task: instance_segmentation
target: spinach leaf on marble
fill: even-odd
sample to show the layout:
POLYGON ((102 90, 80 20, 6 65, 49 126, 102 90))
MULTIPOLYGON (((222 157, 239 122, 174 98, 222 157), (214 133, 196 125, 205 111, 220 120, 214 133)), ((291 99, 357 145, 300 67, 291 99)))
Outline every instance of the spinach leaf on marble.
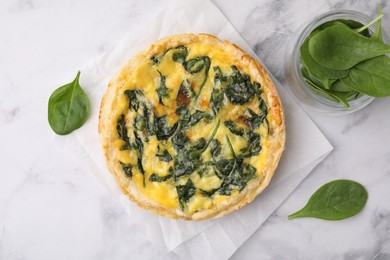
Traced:
POLYGON ((66 135, 81 127, 86 121, 90 113, 90 102, 88 96, 82 88, 79 83, 80 71, 76 74, 76 78, 72 82, 62 86, 55 90, 50 96, 48 106, 48 117, 49 125, 56 134, 61 135, 66 135))
POLYGON ((300 210, 288 216, 288 219, 307 217, 317 218, 327 220, 342 220, 353 216, 359 213, 365 206, 368 196, 366 189, 360 184, 351 180, 335 180, 324 185, 317 190, 310 198, 306 205, 300 210))

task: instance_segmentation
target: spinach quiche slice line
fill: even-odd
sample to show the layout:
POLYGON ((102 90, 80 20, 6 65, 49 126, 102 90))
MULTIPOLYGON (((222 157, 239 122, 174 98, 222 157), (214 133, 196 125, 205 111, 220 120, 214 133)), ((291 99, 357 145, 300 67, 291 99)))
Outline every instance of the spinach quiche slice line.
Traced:
POLYGON ((107 166, 123 193, 140 207, 163 216, 176 219, 195 220, 206 220, 220 217, 237 210, 249 203, 268 186, 278 164, 285 145, 285 126, 282 105, 276 89, 264 68, 257 61, 236 45, 207 34, 180 34, 161 39, 129 60, 111 80, 101 103, 98 128, 107 166))

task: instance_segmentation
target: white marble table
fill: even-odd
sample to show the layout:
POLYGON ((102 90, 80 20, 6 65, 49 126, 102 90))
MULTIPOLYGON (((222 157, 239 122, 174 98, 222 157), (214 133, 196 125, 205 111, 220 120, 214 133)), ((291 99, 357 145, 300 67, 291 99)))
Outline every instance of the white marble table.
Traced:
MULTIPOLYGON (((1 0, 0 6, 0 164, 2 168, 0 186, 0 259, 148 259, 163 258, 176 259, 176 255, 163 256, 147 239, 140 228, 133 225, 124 210, 91 175, 77 169, 52 139, 52 133, 47 122, 47 102, 52 90, 67 78, 72 78, 80 67, 112 46, 128 31, 153 18, 169 1, 85 0, 50 1, 46 0, 1 0)), ((233 259, 390 259, 390 98, 376 100, 364 109, 353 114, 334 117, 307 111, 335 147, 331 155, 321 163, 299 187, 252 237, 234 254, 233 259), (312 219, 287 220, 287 215, 302 206, 313 191, 326 182, 341 178, 355 179, 365 185, 369 192, 369 200, 363 212, 357 216, 347 220, 336 222, 329 222, 312 219)), ((283 72, 284 54, 288 40, 309 19, 326 11, 338 8, 346 8, 364 12, 371 16, 375 15, 377 1, 305 0, 288 1, 260 0, 255 1, 215 0, 216 4, 228 18, 279 80, 285 84, 283 72)), ((386 17, 382 23, 390 35, 390 7, 383 4, 386 17)))

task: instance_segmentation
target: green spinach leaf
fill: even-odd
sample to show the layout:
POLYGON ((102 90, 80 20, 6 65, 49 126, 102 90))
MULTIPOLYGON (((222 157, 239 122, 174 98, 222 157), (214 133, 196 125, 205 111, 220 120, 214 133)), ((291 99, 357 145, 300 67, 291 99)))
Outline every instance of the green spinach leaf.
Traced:
POLYGON ((166 85, 166 77, 162 75, 160 71, 158 71, 158 72, 160 76, 160 85, 156 90, 159 99, 159 103, 162 105, 164 105, 163 100, 163 98, 168 98, 170 97, 169 93, 169 89, 166 85))
POLYGON ((196 188, 191 180, 192 179, 188 179, 185 185, 180 185, 176 186, 179 202, 181 209, 184 210, 186 206, 187 203, 196 192, 196 188))
POLYGON ((232 133, 239 136, 243 136, 245 132, 245 130, 244 129, 239 127, 231 120, 228 120, 224 122, 224 124, 230 131, 232 133))
POLYGON ((80 70, 73 82, 60 87, 53 92, 49 99, 48 108, 48 117, 49 125, 56 134, 61 135, 66 135, 81 127, 86 121, 90 113, 90 102, 88 96, 79 84, 80 70))
POLYGON ((132 176, 132 168, 133 166, 129 164, 126 164, 122 162, 119 162, 121 166, 127 177, 131 178, 132 176))
POLYGON ((128 136, 128 131, 126 127, 125 116, 126 115, 122 114, 118 117, 117 124, 117 125, 116 129, 120 139, 124 141, 126 143, 119 149, 122 150, 129 150, 131 146, 130 144, 130 140, 128 136))
POLYGON ((223 86, 227 79, 226 78, 222 73, 222 72, 218 66, 214 66, 213 69, 215 73, 213 89, 211 95, 210 103, 213 110, 214 114, 216 114, 223 108, 224 102, 224 86, 223 86))
POLYGON ((210 152, 213 159, 216 160, 219 156, 221 153, 222 149, 221 142, 217 139, 213 139, 213 140, 210 144, 210 152))
POLYGON ((236 66, 232 66, 233 73, 232 74, 227 80, 228 84, 226 88, 225 93, 230 102, 234 104, 239 104, 241 105, 246 103, 250 101, 254 95, 255 93, 249 77, 247 74, 242 73, 238 70, 236 66))
POLYGON ((149 177, 149 181, 154 182, 162 182, 166 181, 174 176, 171 174, 164 176, 160 176, 155 173, 154 173, 149 177))
POLYGON ((353 216, 357 214, 362 210, 366 203, 368 196, 366 189, 359 183, 349 180, 337 180, 328 183, 319 188, 310 198, 307 204, 300 210, 288 216, 288 219, 307 217, 317 218, 327 220, 342 220, 353 216))
POLYGON ((247 143, 248 141, 247 147, 244 148, 240 150, 241 152, 240 156, 244 158, 248 158, 250 157, 257 156, 261 150, 262 148, 260 144, 260 136, 258 133, 252 132, 248 132, 247 135, 248 139, 247 143))
POLYGON ((139 90, 125 90, 124 94, 128 97, 129 101, 129 108, 134 111, 137 112, 139 108, 143 103, 141 98, 144 96, 143 91, 139 90))
POLYGON ((187 71, 192 74, 200 73, 203 69, 205 74, 204 79, 199 88, 199 92, 197 93, 197 97, 199 97, 205 84, 207 80, 211 63, 210 58, 206 56, 200 56, 187 61, 186 62, 182 64, 186 70, 187 71))
POLYGON ((178 122, 176 122, 171 128, 168 124, 166 119, 166 115, 159 117, 156 116, 155 118, 155 122, 156 136, 158 140, 168 140, 175 132, 178 126, 178 122))
POLYGON ((323 30, 310 38, 309 43, 309 53, 314 60, 325 67, 337 70, 346 70, 365 60, 379 56, 390 52, 390 46, 379 42, 361 35, 344 26, 334 25, 323 30))
POLYGON ((390 57, 383 55, 360 63, 351 69, 348 77, 342 79, 341 82, 350 88, 370 96, 381 97, 390 96, 390 57))
POLYGON ((164 149, 166 150, 161 151, 160 147, 158 145, 158 151, 155 155, 162 161, 167 162, 173 161, 171 160, 173 159, 171 155, 168 151, 168 150, 164 149))
MULTIPOLYGON (((336 70, 327 68, 321 65, 312 58, 309 52, 309 41, 312 36, 309 36, 304 42, 300 48, 301 60, 302 65, 316 77, 318 78, 329 79, 339 79, 348 76, 348 70, 336 70)), ((316 34, 311 34, 314 35, 316 34)))
POLYGON ((182 45, 179 46, 173 49, 172 60, 179 63, 183 64, 185 61, 188 54, 188 51, 186 47, 182 45))
MULTIPOLYGON (((382 26, 382 19, 379 19, 377 23, 376 28, 372 36, 372 40, 373 39, 379 42, 383 43, 382 26)), ((383 15, 382 9, 380 3, 378 6, 378 15, 383 15)))

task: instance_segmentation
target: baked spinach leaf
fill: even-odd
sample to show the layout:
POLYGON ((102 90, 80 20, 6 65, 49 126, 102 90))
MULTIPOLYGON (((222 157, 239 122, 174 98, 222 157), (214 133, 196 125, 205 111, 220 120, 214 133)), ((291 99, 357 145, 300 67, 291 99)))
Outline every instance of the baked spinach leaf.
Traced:
POLYGON ((161 150, 159 146, 158 147, 158 152, 155 154, 159 159, 160 160, 165 162, 169 162, 173 160, 171 159, 173 159, 171 155, 168 151, 168 150, 164 149, 166 150, 161 150))
POLYGON ((173 126, 169 126, 166 119, 167 116, 165 114, 164 116, 158 117, 156 115, 155 120, 155 124, 156 136, 158 140, 168 140, 175 132, 178 126, 178 122, 176 122, 173 126))
POLYGON ((156 90, 159 100, 159 103, 162 105, 164 105, 163 98, 168 98, 170 97, 169 93, 169 89, 166 85, 166 78, 159 70, 158 72, 160 76, 160 84, 158 88, 156 90))
POLYGON ((176 186, 179 202, 181 208, 183 211, 186 207, 186 205, 187 203, 196 192, 196 188, 191 180, 192 179, 188 179, 185 185, 180 185, 176 186))
POLYGON ((131 148, 130 141, 128 134, 128 131, 126 127, 125 116, 126 115, 122 114, 118 117, 116 129, 120 139, 124 141, 126 143, 119 149, 122 150, 128 150, 131 148))
POLYGON ((142 99, 144 95, 142 90, 125 90, 124 94, 128 97, 129 101, 129 108, 134 111, 137 112, 139 108, 143 102, 142 99))
POLYGON ((120 161, 121 162, 119 162, 121 166, 127 177, 131 178, 132 176, 132 167, 134 167, 130 164, 126 164, 120 161))
POLYGON ((250 101, 254 95, 255 93, 252 84, 251 84, 249 75, 242 73, 238 70, 236 66, 232 66, 233 73, 229 76, 227 80, 228 84, 226 88, 225 93, 230 102, 241 105, 246 103, 250 101))

